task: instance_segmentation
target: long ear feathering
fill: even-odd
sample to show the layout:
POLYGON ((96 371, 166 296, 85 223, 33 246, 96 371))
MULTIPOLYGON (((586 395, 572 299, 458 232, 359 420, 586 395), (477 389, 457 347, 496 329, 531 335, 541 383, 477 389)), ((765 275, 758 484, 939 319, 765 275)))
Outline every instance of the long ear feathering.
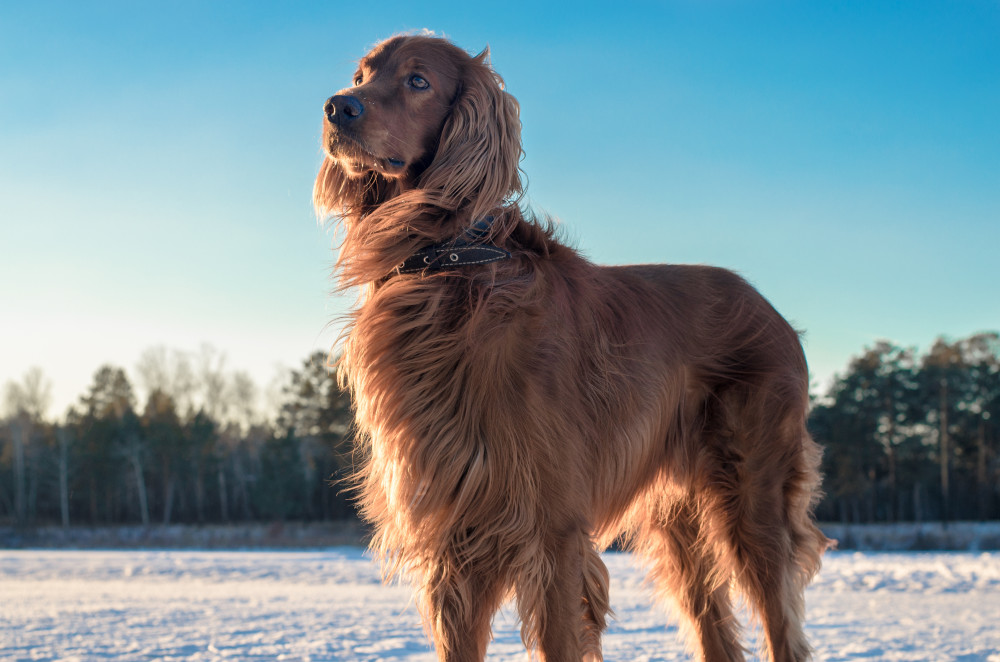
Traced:
MULTIPOLYGON (((339 222, 338 229, 344 233, 341 237, 341 249, 338 253, 335 270, 339 275, 340 287, 344 289, 371 281, 370 275, 380 269, 386 273, 385 252, 380 250, 380 244, 389 245, 398 242, 405 227, 393 222, 393 215, 372 213, 400 195, 402 187, 397 180, 389 179, 376 172, 367 172, 361 177, 350 177, 336 161, 328 157, 323 162, 314 185, 313 194, 314 209, 320 222, 339 222), (346 243, 351 243, 360 250, 344 250, 346 243)), ((410 248, 396 248, 409 253, 410 248)), ((392 257, 396 262, 403 258, 392 257)))
POLYGON ((519 163, 522 157, 519 105, 515 98, 505 91, 503 80, 490 66, 488 47, 465 64, 461 82, 461 90, 442 132, 434 159, 418 181, 418 187, 429 190, 440 190, 452 211, 458 213, 463 224, 480 218, 507 200, 522 193, 519 163))
POLYGON ((362 177, 349 177, 336 161, 328 157, 323 161, 313 188, 313 205, 318 218, 324 220, 332 217, 345 218, 358 218, 371 212, 374 208, 397 195, 400 189, 399 184, 374 172, 368 172, 362 177))

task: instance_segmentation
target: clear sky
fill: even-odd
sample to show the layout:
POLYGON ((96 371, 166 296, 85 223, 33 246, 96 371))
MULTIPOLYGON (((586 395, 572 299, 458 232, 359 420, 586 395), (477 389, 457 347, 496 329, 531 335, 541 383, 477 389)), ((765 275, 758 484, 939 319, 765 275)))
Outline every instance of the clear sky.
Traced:
POLYGON ((822 385, 866 345, 882 337, 926 349, 940 333, 955 338, 1000 326, 1000 3, 996 0, 932 2, 842 2, 700 1, 627 3, 380 2, 21 2, 0 7, 0 385, 39 365, 54 385, 53 415, 61 416, 106 361, 133 370, 142 350, 158 344, 189 352, 208 342, 265 386, 279 366, 296 367, 314 348, 329 349, 349 298, 331 294, 332 235, 314 221, 309 194, 318 164, 322 102, 349 81, 356 61, 374 42, 401 31, 430 28, 474 52, 490 44, 495 66, 521 104, 529 205, 560 218, 567 238, 598 263, 675 262, 710 263, 738 270, 802 330, 814 379, 822 385))

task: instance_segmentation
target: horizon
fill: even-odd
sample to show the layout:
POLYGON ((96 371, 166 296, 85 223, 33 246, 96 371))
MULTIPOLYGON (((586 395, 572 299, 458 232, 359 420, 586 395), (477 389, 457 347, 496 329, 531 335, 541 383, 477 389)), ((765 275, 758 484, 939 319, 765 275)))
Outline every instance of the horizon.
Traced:
POLYGON ((330 8, 322 3, 214 5, 186 2, 150 7, 112 1, 95 7, 43 2, 5 10, 0 37, 0 264, 0 384, 16 381, 37 365, 54 386, 50 414, 58 418, 80 398, 103 363, 123 367, 133 381, 141 353, 156 346, 195 354, 206 343, 225 355, 231 370, 246 371, 263 392, 279 372, 297 368, 315 350, 330 350, 352 297, 332 291, 333 235, 314 220, 309 193, 322 156, 319 146, 322 102, 349 81, 355 62, 381 37, 427 27, 474 53, 489 44, 494 66, 521 105, 528 207, 561 220, 562 236, 597 263, 684 262, 725 266, 748 278, 804 335, 814 389, 823 391, 852 358, 880 339, 924 351, 940 336, 957 339, 1000 328, 1000 260, 1000 41, 1000 2, 750 4, 734 1, 646 3, 602 11, 580 4, 572 14, 518 2, 499 9, 433 3, 419 8, 388 2, 382 18, 357 7, 330 8))

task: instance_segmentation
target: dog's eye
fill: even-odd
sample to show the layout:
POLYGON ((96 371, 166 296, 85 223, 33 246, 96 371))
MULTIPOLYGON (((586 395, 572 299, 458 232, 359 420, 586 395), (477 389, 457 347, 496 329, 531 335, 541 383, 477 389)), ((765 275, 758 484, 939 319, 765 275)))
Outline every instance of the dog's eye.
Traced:
POLYGON ((354 78, 353 83, 355 87, 360 86, 363 82, 363 77, 359 75, 354 78))
POLYGON ((412 87, 416 89, 426 89, 430 87, 429 82, 424 78, 418 75, 413 75, 408 79, 408 84, 412 87))

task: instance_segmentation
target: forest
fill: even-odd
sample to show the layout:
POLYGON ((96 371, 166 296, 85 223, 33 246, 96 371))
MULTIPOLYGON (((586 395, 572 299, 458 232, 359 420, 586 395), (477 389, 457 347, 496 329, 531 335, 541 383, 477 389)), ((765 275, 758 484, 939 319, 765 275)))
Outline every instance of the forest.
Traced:
MULTIPOLYGON (((356 517, 348 481, 355 461, 350 395, 340 389, 323 352, 306 357, 298 368, 290 371, 270 412, 260 411, 258 386, 244 373, 225 371, 223 357, 213 350, 193 356, 161 347, 145 351, 135 368, 135 383, 124 368, 108 365, 98 368, 88 389, 59 421, 47 417, 52 386, 38 368, 4 385, 0 424, 0 523, 13 526, 205 523, 344 520, 356 517)), ((814 393, 809 423, 812 435, 824 448, 824 496, 816 509, 820 521, 853 523, 1000 519, 1000 456, 998 452, 1000 409, 1000 333, 988 332, 953 341, 940 338, 925 353, 882 340, 862 350, 823 393, 814 393)))

